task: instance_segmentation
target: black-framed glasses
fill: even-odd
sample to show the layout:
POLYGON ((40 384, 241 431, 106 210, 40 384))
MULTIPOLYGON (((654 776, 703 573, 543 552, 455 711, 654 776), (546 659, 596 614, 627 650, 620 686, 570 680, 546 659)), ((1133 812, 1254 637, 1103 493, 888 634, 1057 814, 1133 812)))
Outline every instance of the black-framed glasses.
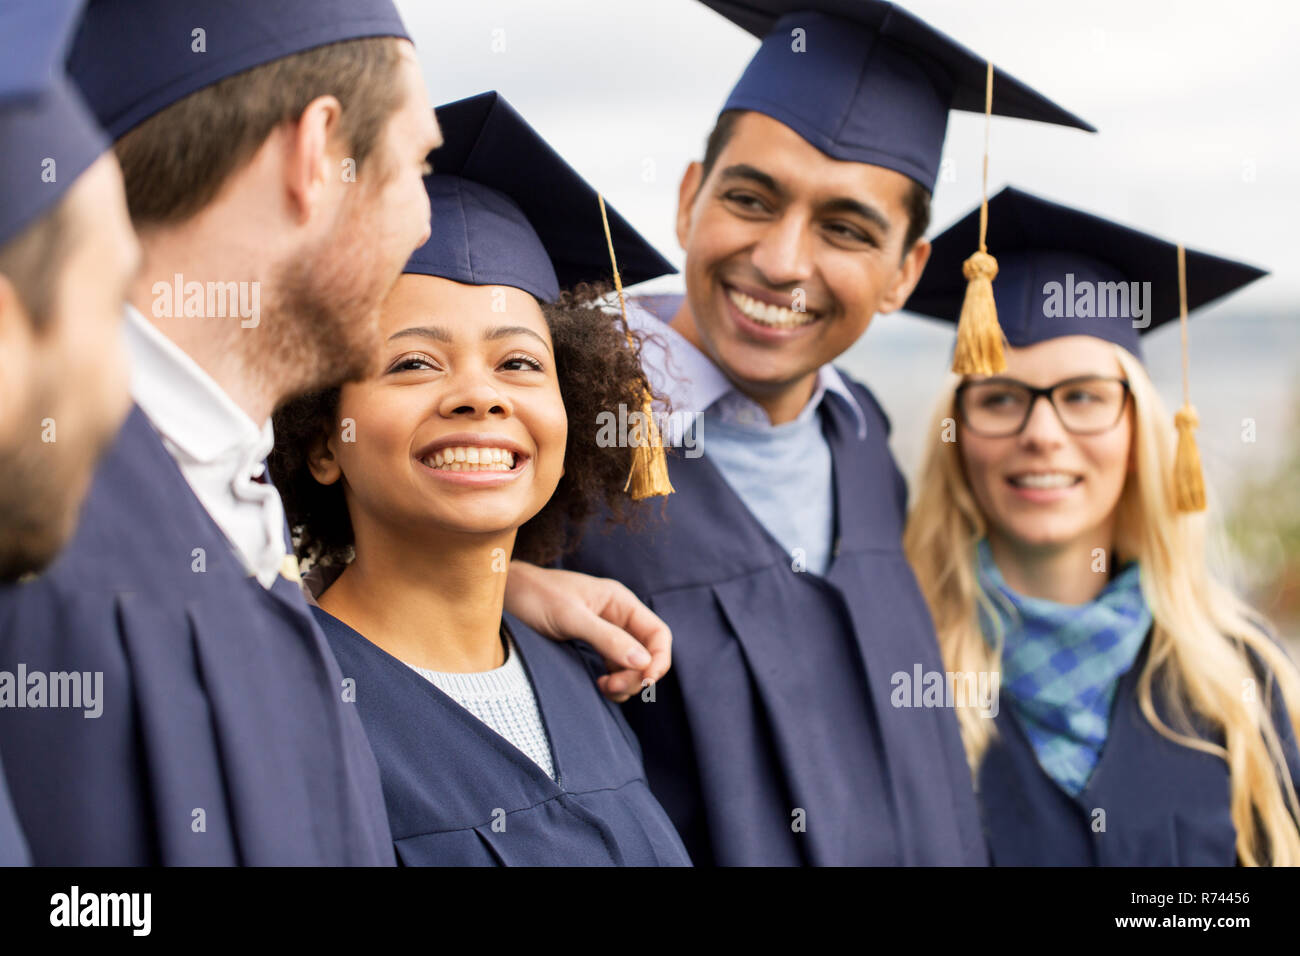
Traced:
POLYGON ((1047 398, 1063 427, 1074 435, 1093 435, 1112 430, 1122 418, 1130 396, 1130 386, 1125 378, 1100 376, 1080 376, 1061 381, 1049 387, 1039 388, 1014 379, 999 377, 963 382, 956 390, 957 411, 963 425, 976 434, 986 437, 1009 437, 1021 433, 1028 422, 1038 398, 1047 398))

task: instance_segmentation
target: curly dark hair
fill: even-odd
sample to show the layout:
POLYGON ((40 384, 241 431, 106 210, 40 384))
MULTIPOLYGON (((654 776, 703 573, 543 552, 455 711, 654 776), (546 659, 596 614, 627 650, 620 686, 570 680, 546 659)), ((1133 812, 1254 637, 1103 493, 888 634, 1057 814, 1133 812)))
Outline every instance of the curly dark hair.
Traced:
MULTIPOLYGON (((608 288, 582 284, 550 304, 540 303, 552 338, 560 391, 569 421, 564 473, 552 497, 538 514, 519 528, 512 557, 540 564, 549 564, 578 545, 584 524, 603 506, 610 522, 626 522, 630 516, 630 497, 623 491, 636 449, 629 447, 603 447, 598 444, 597 417, 604 411, 617 415, 620 403, 630 411, 640 409, 649 388, 639 357, 643 335, 630 332, 618 312, 594 303, 608 300, 608 288)), ((339 387, 313 392, 287 402, 274 413, 275 446, 268 460, 272 479, 281 495, 299 559, 324 568, 343 566, 352 559, 354 535, 341 484, 322 485, 313 478, 308 463, 313 448, 338 426, 339 387)))

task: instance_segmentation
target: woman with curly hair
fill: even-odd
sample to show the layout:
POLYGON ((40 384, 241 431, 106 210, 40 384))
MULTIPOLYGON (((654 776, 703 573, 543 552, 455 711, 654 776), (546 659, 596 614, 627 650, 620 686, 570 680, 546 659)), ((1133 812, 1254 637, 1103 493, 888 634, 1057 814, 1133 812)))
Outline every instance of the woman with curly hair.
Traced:
MULTIPOLYGON (((552 643, 503 611, 506 568, 512 556, 550 563, 572 543, 569 532, 600 507, 619 516, 634 448, 599 446, 598 414, 641 406, 647 391, 635 343, 610 312, 588 305, 596 291, 582 283, 610 273, 597 196, 497 94, 486 94, 437 109, 447 145, 432 155, 437 172, 426 178, 434 234, 413 256, 378 316, 385 344, 370 379, 302 398, 278 412, 272 468, 303 558, 312 561, 325 585, 314 611, 335 652, 377 757, 398 858, 407 865, 686 865, 690 861, 672 825, 646 785, 638 747, 620 712, 597 691, 598 659, 576 643, 552 643)), ((666 272, 671 268, 616 215, 612 234, 630 282, 666 272)))
MULTIPOLYGON (((999 319, 1010 344, 1003 373, 954 377, 942 394, 904 542, 932 612, 952 687, 983 675, 999 676, 990 699, 953 698, 977 789, 986 840, 996 865, 1300 865, 1297 732, 1300 713, 1300 674, 1254 613, 1208 572, 1205 522, 1189 436, 1179 438, 1141 359, 1140 334, 1180 315, 1179 248, 1143 233, 1009 188, 989 203, 987 247, 997 252, 1001 269, 994 286, 999 319)), ((978 210, 934 240, 934 256, 907 309, 954 322, 962 302, 961 259, 974 248, 980 231, 978 210)), ((1252 267, 1189 250, 1186 254, 1187 308, 1206 304, 1263 275, 1252 267)), ((1179 413, 1179 430, 1186 432, 1195 417, 1189 407, 1179 413)))

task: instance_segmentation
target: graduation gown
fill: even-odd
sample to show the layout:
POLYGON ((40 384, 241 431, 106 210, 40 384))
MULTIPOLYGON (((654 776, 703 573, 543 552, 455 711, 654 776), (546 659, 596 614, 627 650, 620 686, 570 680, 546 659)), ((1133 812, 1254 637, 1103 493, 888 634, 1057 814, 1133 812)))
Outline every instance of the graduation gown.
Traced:
POLYGON ((671 453, 667 459, 675 495, 651 503, 647 520, 637 529, 591 527, 566 567, 621 580, 667 622, 674 634, 674 665, 663 681, 625 704, 625 711, 642 744, 650 785, 674 821, 697 865, 893 864, 983 864, 986 860, 974 796, 954 716, 950 709, 891 706, 891 677, 916 669, 944 672, 931 620, 901 546, 907 487, 887 448, 888 421, 865 387, 849 383, 868 419, 867 436, 860 441, 852 412, 837 394, 828 394, 820 414, 833 457, 836 522, 833 558, 826 576, 792 570, 791 558, 733 491, 706 454, 693 459, 671 453))
POLYGON ((30 864, 30 858, 26 842, 19 827, 18 820, 9 795, 2 765, 0 765, 0 866, 21 866, 30 864))
MULTIPOLYGON (((1181 745, 1159 734, 1140 711, 1137 688, 1150 643, 1118 683, 1110 727, 1099 761, 1086 787, 1077 797, 1071 797, 1043 771, 1005 693, 1002 697, 996 724, 998 737, 991 743, 977 776, 981 814, 994 866, 1232 866, 1237 862, 1235 829, 1230 814, 1228 768, 1222 759, 1181 745)), ((1279 707, 1276 721, 1293 777, 1300 787, 1300 759, 1293 736, 1279 707)), ((1157 711, 1168 724, 1170 717, 1155 688, 1157 711)), ((1211 733, 1206 737, 1222 744, 1222 737, 1211 733)))
POLYGON ((593 655, 574 644, 546 640, 509 615, 504 616, 527 671, 549 740, 557 779, 553 781, 536 763, 432 683, 323 610, 313 609, 335 652, 343 674, 355 681, 357 706, 379 764, 391 828, 400 864, 421 866, 690 865, 689 857, 666 815, 646 784, 637 743, 616 706, 603 699, 593 681, 601 671, 593 655))
POLYGON ((394 862, 377 770, 354 707, 343 702, 341 675, 297 585, 281 577, 269 591, 248 575, 218 527, 205 511, 144 414, 136 407, 99 467, 75 538, 42 578, 0 590, 0 619, 9 623, 0 641, 0 669, 12 672, 21 661, 29 672, 102 672, 102 715, 88 718, 82 708, 0 708, 0 753, 9 769, 11 795, 37 865, 185 864, 390 864, 394 862))
POLYGON ((8 789, 3 762, 0 760, 0 866, 22 866, 30 864, 30 856, 26 841, 21 831, 16 813, 8 789))

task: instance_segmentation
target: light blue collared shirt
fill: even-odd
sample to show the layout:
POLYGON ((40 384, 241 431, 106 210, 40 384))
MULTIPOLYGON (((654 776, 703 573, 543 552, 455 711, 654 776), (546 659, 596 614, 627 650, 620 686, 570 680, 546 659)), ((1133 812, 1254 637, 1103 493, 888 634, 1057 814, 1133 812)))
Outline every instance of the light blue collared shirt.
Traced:
POLYGON ((641 359, 653 391, 668 398, 674 418, 695 416, 694 439, 756 519, 792 557, 792 566, 824 575, 830 564, 835 521, 832 454, 822 430, 818 410, 828 392, 844 399, 856 419, 859 440, 866 439, 866 416, 840 373, 828 364, 820 367, 813 396, 793 421, 774 426, 762 406, 740 392, 713 362, 667 323, 680 303, 681 297, 656 297, 651 301, 628 300, 628 315, 630 327, 656 336, 643 342, 641 359), (648 305, 663 317, 662 321, 644 307, 648 305))

